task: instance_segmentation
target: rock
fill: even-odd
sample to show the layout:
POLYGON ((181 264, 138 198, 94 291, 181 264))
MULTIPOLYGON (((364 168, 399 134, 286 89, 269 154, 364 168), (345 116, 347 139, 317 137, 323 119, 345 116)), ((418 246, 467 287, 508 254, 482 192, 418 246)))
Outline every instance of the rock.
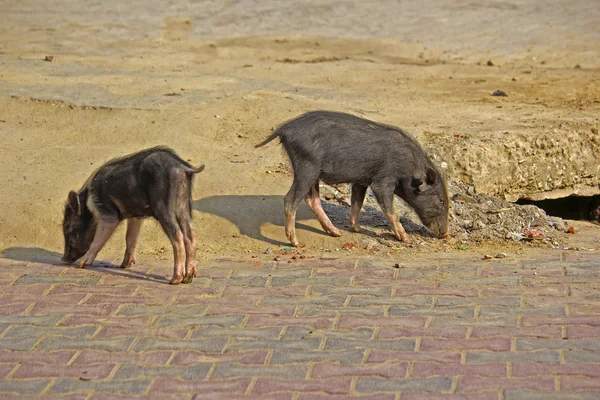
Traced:
POLYGON ((501 97, 507 97, 507 93, 501 90, 496 90, 491 94, 492 96, 501 97))
POLYGON ((507 254, 502 252, 497 254, 496 253, 495 258, 506 258, 507 256, 507 254))

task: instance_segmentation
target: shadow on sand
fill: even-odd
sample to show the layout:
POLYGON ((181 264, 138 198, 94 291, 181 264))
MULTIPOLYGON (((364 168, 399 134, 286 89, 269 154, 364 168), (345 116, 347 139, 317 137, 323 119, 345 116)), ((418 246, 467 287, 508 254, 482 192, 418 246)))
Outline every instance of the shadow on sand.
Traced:
MULTIPOLYGON (((261 232, 261 226, 268 223, 282 227, 281 238, 285 239, 284 228, 283 196, 267 195, 263 196, 259 195, 240 196, 232 195, 223 195, 204 198, 193 201, 192 206, 194 210, 215 215, 228 220, 239 228, 241 234, 277 246, 290 246, 287 241, 282 241, 264 236, 261 232)), ((314 215, 303 202, 298 209, 296 220, 296 229, 302 229, 319 234, 328 235, 324 231, 301 223, 300 220, 315 219, 314 215)), ((339 206, 340 210, 345 208, 339 206)))
MULTIPOLYGON (((30 248, 26 247, 13 247, 0 251, 0 257, 17 261, 41 263, 63 268, 66 267, 77 268, 75 264, 70 265, 61 261, 62 254, 35 247, 30 248)), ((119 264, 114 264, 108 261, 100 260, 96 260, 92 266, 85 267, 87 269, 114 276, 120 276, 128 278, 149 281, 162 284, 169 284, 170 278, 162 275, 137 271, 134 269, 122 269, 119 264)), ((143 267, 143 263, 138 264, 143 267)))
MULTIPOLYGON (((281 238, 285 239, 284 229, 283 196, 264 195, 266 196, 255 195, 245 196, 223 195, 199 199, 192 202, 193 209, 202 212, 208 213, 226 219, 238 227, 240 234, 278 246, 289 246, 288 240, 282 241, 264 236, 261 232, 261 225, 268 223, 281 227, 281 238)), ((349 207, 322 201, 323 209, 336 227, 344 231, 351 232, 348 228, 350 211, 349 207)), ((390 226, 382 212, 377 208, 365 205, 362 210, 360 220, 363 233, 373 236, 374 232, 364 228, 371 227, 390 226)), ((329 236, 320 228, 314 228, 298 221, 317 218, 303 201, 298 209, 296 220, 296 230, 302 229, 315 233, 329 236)), ((415 233, 425 236, 431 236, 430 232, 423 226, 415 223, 403 216, 399 219, 408 233, 415 233)))

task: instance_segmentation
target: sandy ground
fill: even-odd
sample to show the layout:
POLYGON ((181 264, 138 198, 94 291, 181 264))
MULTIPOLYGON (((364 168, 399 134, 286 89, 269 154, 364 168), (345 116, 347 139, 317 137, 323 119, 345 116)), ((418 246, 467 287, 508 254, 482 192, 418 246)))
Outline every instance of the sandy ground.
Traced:
MULTIPOLYGON (((456 2, 454 7, 432 8, 428 19, 413 8, 395 9, 392 3, 380 2, 369 22, 359 23, 364 11, 358 2, 341 11, 338 2, 308 2, 298 10, 265 1, 250 14, 232 3, 229 9, 220 2, 174 2, 164 11, 136 2, 126 10, 110 2, 101 10, 71 2, 43 3, 7 1, 4 13, 10 18, 0 29, 0 211, 0 248, 10 258, 54 257, 62 251, 61 218, 68 190, 79 188, 92 171, 110 158, 158 144, 168 145, 194 164, 207 164, 196 180, 193 207, 200 259, 257 254, 287 245, 283 229, 283 197, 292 181, 286 157, 276 141, 260 149, 253 148, 280 123, 313 108, 345 111, 408 129, 420 139, 439 164, 445 163, 448 179, 472 185, 479 192, 508 199, 576 193, 594 194, 600 191, 600 121, 600 39, 596 26, 598 11, 594 1, 558 2, 544 12, 525 2, 484 2, 485 8, 469 2, 456 2), (399 23, 394 28, 386 25, 393 16, 399 23), (507 97, 490 96, 499 88, 507 97), (45 56, 57 56, 54 62, 43 61, 45 56), (344 24, 335 15, 345 11, 344 24), (293 22, 286 31, 286 19, 293 22)), ((367 234, 350 233, 342 221, 336 222, 345 231, 341 238, 328 237, 304 204, 298 215, 298 234, 307 254, 344 248, 344 244, 385 235, 386 227, 367 226, 367 234)), ((170 260, 170 245, 155 222, 148 221, 141 234, 140 253, 170 260)), ((100 256, 107 260, 117 260, 124 248, 124 231, 121 226, 100 256)), ((598 248, 598 226, 579 222, 577 232, 587 232, 580 247, 598 248)), ((510 242, 472 243, 471 249, 520 251, 524 245, 510 242)), ((427 245, 393 249, 387 245, 381 252, 429 251, 427 245)), ((459 244, 451 240, 431 247, 438 251, 455 249, 459 244)), ((577 235, 564 238, 564 243, 577 243, 577 235)), ((350 211, 340 204, 339 213, 350 211)))

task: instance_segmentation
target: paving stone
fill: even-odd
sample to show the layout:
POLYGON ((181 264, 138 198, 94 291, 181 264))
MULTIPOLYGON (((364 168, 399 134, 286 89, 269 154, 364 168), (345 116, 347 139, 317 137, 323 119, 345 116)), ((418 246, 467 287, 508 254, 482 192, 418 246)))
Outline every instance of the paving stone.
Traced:
POLYGON ((254 394, 259 395, 283 391, 314 392, 324 392, 328 394, 349 394, 351 387, 351 378, 335 378, 316 380, 305 380, 307 379, 297 380, 271 379, 267 378, 259 378, 256 383, 252 392, 254 394))
POLYGON ((463 305, 495 305, 507 307, 520 307, 521 298, 516 296, 510 297, 487 298, 469 297, 447 296, 439 296, 435 304, 436 307, 447 307, 463 305))
POLYGON ((531 389, 539 391, 553 392, 555 381, 553 377, 536 377, 536 379, 526 378, 505 378, 491 377, 469 376, 460 376, 458 382, 457 393, 464 393, 487 390, 505 389, 510 388, 531 389))
POLYGON ((311 377, 321 379, 325 378, 351 376, 370 376, 394 379, 405 377, 408 369, 408 363, 392 363, 378 364, 356 365, 344 365, 329 363, 320 363, 316 364, 312 372, 311 377))
POLYGON ((129 363, 133 364, 134 363, 150 366, 155 365, 165 365, 172 355, 172 351, 153 351, 142 353, 109 352, 91 350, 83 350, 74 361, 73 365, 84 365, 102 363, 121 363, 125 364, 129 363))
POLYGON ((153 383, 150 391, 153 393, 165 393, 169 394, 174 393, 213 393, 226 392, 230 394, 240 393, 241 394, 245 392, 249 385, 252 379, 248 378, 242 378, 223 380, 200 381, 194 380, 189 381, 169 378, 155 380, 153 383))
POLYGON ((173 315, 178 315, 190 317, 194 317, 203 314, 207 307, 205 305, 195 306, 191 305, 179 306, 160 306, 141 304, 126 304, 119 310, 118 315, 132 316, 135 315, 166 315, 164 314, 173 315))
POLYGON ((367 340, 371 339, 375 330, 374 328, 360 328, 353 330, 342 331, 340 330, 335 331, 327 330, 317 330, 300 326, 294 326, 287 328, 283 340, 294 340, 315 337, 340 338, 345 339, 367 340))
POLYGON ((190 335, 190 339, 196 339, 212 337, 228 337, 247 338, 270 339, 274 340, 279 338, 282 329, 281 327, 265 328, 244 328, 240 327, 234 328, 227 328, 208 325, 199 327, 193 330, 192 334, 190 335))
POLYGON ((479 364, 493 362, 506 362, 529 361, 552 363, 560 363, 560 355, 558 351, 550 350, 539 350, 541 351, 521 352, 490 352, 468 351, 466 355, 466 364, 479 364))
POLYGON ((562 349, 583 350, 600 351, 600 341, 593 339, 578 339, 560 340, 548 339, 526 338, 517 338, 516 349, 519 351, 524 351, 546 349, 562 349))
POLYGON ((5 350, 32 350, 33 348, 40 339, 37 337, 30 337, 28 338, 10 338, 0 339, 0 349, 5 350))
POLYGON ((23 275, 16 280, 15 285, 24 285, 47 284, 53 284, 57 283, 62 284, 70 284, 88 286, 96 286, 102 277, 95 276, 72 276, 46 275, 23 275))
POLYGON ((555 400, 596 400, 600 398, 600 390, 596 391, 559 392, 555 392, 551 394, 542 392, 537 392, 529 390, 515 389, 507 389, 503 391, 503 400, 546 400, 550 399, 555 400))
POLYGON ((307 373, 308 365, 271 365, 267 366, 251 365, 229 364, 222 364, 217 365, 212 375, 211 379, 222 379, 240 377, 272 377, 294 379, 304 379, 307 373))
POLYGON ((49 384, 52 381, 48 379, 20 380, 10 380, 0 379, 0 397, 5 392, 11 393, 16 393, 24 395, 31 395, 40 394, 49 384))
POLYGON ((97 326, 69 327, 48 327, 26 326, 12 326, 10 330, 5 334, 4 338, 25 338, 29 339, 34 338, 40 338, 45 335, 72 337, 88 337, 94 334, 98 328, 97 326))
POLYGON ((173 359, 170 364, 175 365, 214 364, 212 363, 230 363, 234 362, 244 364, 264 364, 269 353, 268 350, 259 350, 255 351, 236 352, 221 354, 223 353, 210 353, 195 351, 179 351, 173 359))
POLYGON ((146 392, 151 382, 151 379, 138 379, 122 381, 109 381, 105 382, 97 381, 86 381, 78 379, 67 378, 58 380, 50 389, 50 393, 54 393, 58 394, 65 393, 69 393, 79 391, 90 391, 134 395, 138 395, 146 392))
POLYGON ((392 286, 370 287, 347 287, 323 285, 313 285, 311 292, 312 295, 318 295, 322 296, 327 295, 343 295, 347 296, 352 295, 366 295, 378 297, 391 297, 392 290, 392 286))
POLYGON ((579 350, 568 350, 564 352, 564 358, 567 363, 593 363, 600 362, 600 352, 593 351, 579 350))
POLYGON ((410 296, 404 297, 382 298, 367 296, 361 296, 353 295, 350 300, 349 305, 351 307, 359 307, 382 306, 401 306, 405 305, 416 306, 430 306, 432 303, 433 296, 410 296))
POLYGON ((357 381, 355 390, 360 393, 369 393, 385 391, 413 391, 434 392, 449 391, 452 385, 452 377, 445 377, 425 378, 421 379, 417 378, 409 379, 386 379, 371 377, 360 377, 357 381))
POLYGON ((193 340, 171 340, 152 338, 141 338, 134 348, 134 352, 145 352, 155 350, 195 350, 209 352, 220 352, 224 348, 229 339, 223 338, 197 339, 193 340))
POLYGON ((56 315, 34 316, 4 316, 0 315, 0 324, 4 324, 9 325, 13 324, 18 325, 27 325, 50 326, 55 326, 60 320, 64 318, 64 315, 56 315))
POLYGON ((445 307, 427 308, 423 308, 400 306, 392 306, 389 310, 389 316, 393 317, 398 316, 416 315, 421 316, 452 316, 455 318, 474 318, 475 307, 445 307))
POLYGON ((185 326, 208 325, 214 325, 226 327, 240 326, 246 317, 242 315, 206 316, 175 316, 169 315, 159 317, 155 324, 159 326, 166 326, 181 325, 185 326))
POLYGON ((394 350, 399 351, 413 351, 415 348, 415 339, 409 339, 373 340, 356 340, 340 338, 328 338, 324 348, 327 350, 360 349, 371 348, 377 348, 394 350))
POLYGON ((115 374, 113 379, 121 380, 141 378, 159 377, 162 378, 171 377, 189 380, 202 380, 206 376, 212 365, 204 364, 205 365, 200 364, 191 366, 180 367, 168 366, 149 366, 130 364, 122 364, 115 374))
POLYGON ((50 350, 73 349, 89 349, 109 351, 117 352, 118 351, 125 351, 130 347, 134 340, 134 337, 123 337, 112 339, 92 339, 68 337, 56 336, 51 336, 42 340, 38 347, 39 350, 50 350))
POLYGON ((364 350, 351 350, 329 351, 312 351, 296 350, 280 349, 274 351, 271 360, 271 364, 279 364, 302 363, 327 361, 330 362, 337 362, 343 364, 359 364, 364 356, 364 350))
POLYGON ((115 367, 115 364, 103 364, 87 365, 83 366, 79 365, 74 365, 62 366, 58 368, 54 365, 43 364, 39 363, 26 363, 19 366, 16 372, 12 374, 12 379, 43 378, 73 377, 84 380, 107 379, 115 367))
POLYGON ((523 315, 527 314, 548 315, 553 315, 562 316, 566 315, 565 306, 555 306, 534 308, 524 307, 503 307, 483 306, 480 308, 479 317, 482 318, 500 316, 508 314, 514 314, 523 315))
POLYGON ((307 339, 295 340, 266 340, 244 339, 235 339, 233 343, 228 347, 228 351, 242 351, 260 349, 284 349, 307 350, 309 351, 318 349, 321 343, 321 338, 305 338, 307 339))
POLYGON ((461 359, 461 354, 457 351, 431 352, 405 352, 381 349, 373 349, 368 356, 367 363, 377 363, 393 361, 395 362, 408 361, 432 361, 442 363, 460 363, 461 359))

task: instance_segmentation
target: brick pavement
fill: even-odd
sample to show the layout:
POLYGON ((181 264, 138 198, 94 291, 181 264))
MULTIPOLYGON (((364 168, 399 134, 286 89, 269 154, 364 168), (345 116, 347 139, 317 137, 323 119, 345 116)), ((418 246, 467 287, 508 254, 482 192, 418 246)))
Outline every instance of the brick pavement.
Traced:
POLYGON ((413 399, 600 399, 600 252, 548 252, 541 256, 484 261, 474 254, 446 254, 420 257, 403 263, 400 255, 395 259, 310 259, 293 261, 219 260, 206 264, 192 285, 168 286, 169 265, 142 264, 126 271, 115 268, 82 269, 0 259, 0 398, 123 399, 127 398, 192 399, 413 399))

